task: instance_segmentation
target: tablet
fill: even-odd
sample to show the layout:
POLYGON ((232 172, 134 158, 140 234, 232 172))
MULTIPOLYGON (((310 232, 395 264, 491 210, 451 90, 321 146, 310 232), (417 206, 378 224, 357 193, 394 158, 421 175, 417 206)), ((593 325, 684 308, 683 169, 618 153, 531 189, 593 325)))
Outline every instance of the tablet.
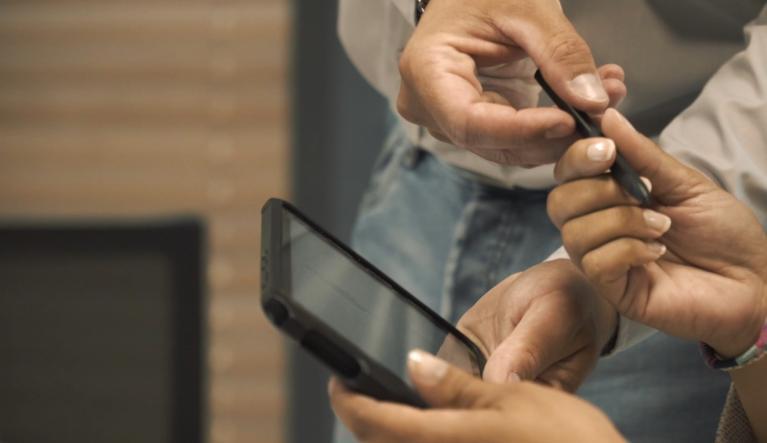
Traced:
POLYGON ((262 209, 262 249, 261 276, 263 309, 273 324, 330 368, 349 388, 382 400, 399 402, 421 407, 426 406, 407 380, 406 364, 408 351, 417 348, 434 354, 479 377, 484 367, 485 359, 478 347, 453 326, 356 253, 323 230, 288 203, 278 199, 270 199, 262 209))

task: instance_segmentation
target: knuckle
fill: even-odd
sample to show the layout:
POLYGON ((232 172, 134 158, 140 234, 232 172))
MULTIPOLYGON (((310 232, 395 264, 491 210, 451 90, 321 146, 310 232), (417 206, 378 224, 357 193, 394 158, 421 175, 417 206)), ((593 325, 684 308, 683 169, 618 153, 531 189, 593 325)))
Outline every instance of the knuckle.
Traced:
POLYGON ((580 255, 581 247, 579 239, 578 230, 574 223, 567 223, 562 226, 561 230, 561 234, 562 242, 565 247, 573 255, 578 256, 580 255))
POLYGON ((494 163, 505 165, 510 165, 519 166, 522 161, 523 161, 524 157, 513 151, 501 149, 485 149, 467 148, 476 154, 494 163))
POLYGON ((445 135, 438 131, 431 128, 426 128, 429 134, 436 139, 440 141, 448 143, 450 142, 448 138, 445 135))
POLYGON ((415 123, 415 116, 411 110, 412 107, 410 101, 408 92, 405 90, 406 86, 402 85, 399 92, 397 99, 396 106, 397 112, 406 120, 415 123))
POLYGON ((597 255, 593 253, 588 253, 581 260, 581 268, 588 279, 593 283, 599 285, 603 285, 606 280, 605 273, 601 261, 597 255))
POLYGON ((564 64, 568 65, 575 64, 582 64, 592 59, 591 50, 584 40, 573 31, 568 29, 564 29, 554 33, 551 37, 548 43, 548 52, 552 61, 557 64, 564 64))
POLYGON ((565 166, 563 163, 567 155, 568 151, 565 151, 564 155, 559 159, 555 165, 554 170, 554 178, 557 183, 561 183, 565 181, 566 176, 564 170, 565 166))
POLYGON ((641 241, 634 239, 627 238, 619 241, 617 245, 619 247, 617 252, 619 257, 622 257, 629 263, 633 262, 635 257, 636 257, 642 253, 644 249, 644 245, 641 241))
POLYGON ((563 192, 561 187, 557 187, 550 192, 547 198, 547 213, 549 217, 556 226, 561 229, 563 224, 562 215, 562 209, 564 202, 563 192))
POLYGON ((456 146, 467 149, 477 149, 481 148, 477 134, 470 130, 471 122, 477 120, 476 112, 474 107, 469 107, 464 113, 457 115, 450 116, 449 120, 446 123, 446 131, 449 137, 456 146))
POLYGON ((530 380, 535 379, 544 368, 538 367, 541 363, 538 353, 528 345, 520 347, 516 350, 518 365, 516 369, 522 378, 530 380))
POLYGON ((466 127, 465 123, 457 122, 453 121, 455 122, 451 122, 446 130, 446 134, 455 146, 466 149, 479 148, 479 146, 477 146, 472 142, 471 138, 467 133, 465 127, 466 127))
POLYGON ((412 66, 414 58, 412 48, 408 45, 403 51, 400 56, 398 66, 399 71, 403 81, 407 81, 410 77, 412 73, 412 66))
POLYGON ((352 413, 346 417, 345 424, 349 429, 360 441, 365 442, 369 441, 373 437, 373 433, 371 428, 367 425, 364 422, 356 413, 352 413))
POLYGON ((616 208, 612 221, 617 227, 625 229, 631 229, 636 225, 636 221, 635 212, 632 207, 622 207, 616 208))

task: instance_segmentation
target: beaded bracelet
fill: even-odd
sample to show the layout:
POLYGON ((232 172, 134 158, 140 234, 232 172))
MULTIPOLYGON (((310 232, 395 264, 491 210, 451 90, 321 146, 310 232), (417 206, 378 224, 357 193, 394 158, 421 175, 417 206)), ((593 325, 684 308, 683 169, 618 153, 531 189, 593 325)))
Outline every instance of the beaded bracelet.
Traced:
POLYGON ((765 322, 760 335, 756 343, 750 348, 742 354, 736 357, 724 359, 719 356, 714 349, 705 343, 701 343, 702 351, 708 365, 712 368, 727 371, 738 369, 747 366, 756 362, 767 355, 767 322, 765 322))

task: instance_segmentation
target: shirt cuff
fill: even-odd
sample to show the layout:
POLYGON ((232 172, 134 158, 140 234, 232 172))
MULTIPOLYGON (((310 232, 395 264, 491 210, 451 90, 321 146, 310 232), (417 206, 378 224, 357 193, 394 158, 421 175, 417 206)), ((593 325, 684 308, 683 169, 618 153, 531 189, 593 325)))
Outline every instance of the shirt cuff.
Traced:
POLYGON ((563 246, 562 246, 549 256, 544 262, 547 262, 561 259, 565 259, 569 260, 569 255, 563 246))
POLYGON ((645 340, 657 332, 655 329, 641 323, 632 320, 621 315, 619 319, 617 338, 615 346, 607 355, 607 356, 616 354, 629 348, 645 340))
MULTIPOLYGON (((391 0, 392 2, 405 18, 409 24, 415 27, 415 0, 391 0)), ((354 1, 360 1, 356 0, 354 1)))

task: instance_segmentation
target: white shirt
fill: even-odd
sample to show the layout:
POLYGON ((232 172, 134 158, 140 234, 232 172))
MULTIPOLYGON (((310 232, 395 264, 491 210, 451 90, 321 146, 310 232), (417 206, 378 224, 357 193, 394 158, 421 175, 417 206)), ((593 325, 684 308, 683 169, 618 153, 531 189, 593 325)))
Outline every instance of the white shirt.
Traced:
MULTIPOLYGON (((642 132, 656 134, 691 101, 718 67, 744 47, 742 27, 756 16, 764 4, 765 0, 678 0, 668 1, 626 0, 562 0, 562 5, 580 33, 590 45, 599 64, 617 63, 626 69, 629 95, 620 108, 642 132)), ((341 40, 351 60, 369 82, 394 105, 399 89, 398 58, 414 28, 414 0, 340 0, 338 29, 341 40)), ((442 160, 477 174, 482 179, 504 187, 547 188, 554 184, 551 165, 530 169, 502 166, 488 161, 466 150, 438 141, 416 126, 403 121, 411 141, 435 153, 442 160)))

